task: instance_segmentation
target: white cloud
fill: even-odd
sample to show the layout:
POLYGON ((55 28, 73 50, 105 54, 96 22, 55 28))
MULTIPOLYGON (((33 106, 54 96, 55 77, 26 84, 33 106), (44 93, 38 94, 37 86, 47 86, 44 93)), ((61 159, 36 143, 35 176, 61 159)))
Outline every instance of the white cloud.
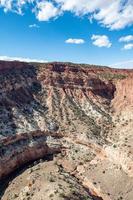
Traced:
POLYGON ((12 1, 10 0, 1 0, 0 3, 1 7, 4 7, 4 12, 8 12, 7 11, 12 9, 12 1))
POLYGON ((54 4, 50 2, 46 1, 42 2, 38 2, 37 5, 37 9, 36 16, 39 21, 48 21, 53 18, 57 17, 60 13, 60 10, 54 6, 54 4))
POLYGON ((31 24, 30 23, 29 28, 38 28, 40 27, 36 24, 31 24))
POLYGON ((133 41, 133 35, 126 35, 128 36, 124 36, 119 39, 119 42, 128 42, 133 41))
POLYGON ((127 1, 119 0, 110 0, 110 4, 109 5, 104 7, 100 9, 99 10, 95 15, 94 13, 94 18, 100 22, 102 24, 112 30, 116 30, 121 29, 125 27, 133 24, 133 11, 132 13, 133 7, 133 1, 131 0, 125 0, 127 1))
POLYGON ((110 48, 112 44, 109 40, 108 36, 104 35, 92 35, 91 40, 93 41, 93 45, 100 47, 105 47, 110 48))
POLYGON ((89 15, 93 16, 93 18, 97 20, 103 25, 107 27, 112 30, 124 28, 125 27, 133 24, 133 11, 132 13, 133 7, 133 1, 131 0, 125 0, 127 1, 119 0, 99 0, 91 1, 91 2, 88 0, 54 0, 58 3, 60 3, 62 11, 69 11, 77 15, 89 15))
POLYGON ((111 64, 110 67, 117 68, 122 68, 129 69, 133 69, 133 60, 127 60, 129 61, 125 61, 117 63, 111 64))
POLYGON ((23 13, 22 14, 22 9, 25 5, 27 3, 31 3, 35 0, 0 0, 0 7, 3 7, 4 8, 4 12, 11 11, 16 12, 18 14, 22 15, 23 13))
POLYGON ((3 7, 5 12, 9 11, 13 11, 22 14, 26 4, 30 5, 30 9, 32 6, 32 9, 35 13, 38 20, 43 21, 47 21, 51 19, 55 18, 61 15, 62 13, 67 12, 71 12, 79 16, 87 16, 87 18, 89 18, 97 20, 98 22, 111 30, 116 30, 124 28, 133 24, 133 0, 94 0, 92 1, 86 0, 37 0, 0 0, 0 7, 3 7))
POLYGON ((48 62, 46 60, 34 59, 27 58, 17 57, 1 56, 0 55, 0 60, 11 61, 15 61, 28 62, 34 62, 43 63, 48 62))
POLYGON ((70 38, 66 40, 65 43, 74 44, 82 44, 86 42, 82 39, 76 39, 70 38))
POLYGON ((106 5, 109 5, 109 2, 106 0, 96 0, 90 3, 90 1, 86 0, 54 0, 61 5, 61 9, 64 11, 70 11, 76 14, 77 15, 83 15, 93 12, 98 9, 106 5))
POLYGON ((133 43, 129 43, 129 44, 124 45, 123 49, 125 50, 129 50, 133 49, 133 43))

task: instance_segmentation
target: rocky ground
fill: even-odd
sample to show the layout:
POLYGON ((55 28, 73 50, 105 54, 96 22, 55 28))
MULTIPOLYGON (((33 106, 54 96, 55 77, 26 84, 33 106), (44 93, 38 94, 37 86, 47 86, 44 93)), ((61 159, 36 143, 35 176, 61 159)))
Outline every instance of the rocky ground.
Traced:
POLYGON ((0 77, 0 132, 1 130, 0 139, 0 192, 2 200, 26 200, 30 199, 37 200, 57 200, 62 199, 71 200, 133 200, 133 136, 132 132, 133 124, 133 70, 119 70, 102 67, 83 65, 77 65, 70 63, 51 63, 45 64, 10 62, 0 62, 0 69, 1 70, 0 77))
POLYGON ((60 167, 57 165, 56 161, 52 160, 53 161, 45 161, 41 160, 38 162, 34 163, 34 165, 29 167, 19 174, 17 174, 16 178, 12 180, 9 184, 9 186, 6 190, 4 195, 2 199, 10 200, 19 199, 17 200, 26 199, 24 200, 32 199, 36 200, 36 199, 40 200, 47 199, 51 200, 66 199, 75 199, 79 200, 81 199, 90 200, 92 199, 85 188, 81 185, 75 177, 66 172, 60 167))

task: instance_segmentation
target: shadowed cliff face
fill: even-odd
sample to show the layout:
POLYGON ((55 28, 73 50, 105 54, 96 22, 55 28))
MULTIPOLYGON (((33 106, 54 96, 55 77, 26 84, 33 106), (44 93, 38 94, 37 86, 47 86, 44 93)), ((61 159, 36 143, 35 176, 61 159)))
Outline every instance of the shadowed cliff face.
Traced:
MULTIPOLYGON (((32 121, 33 117, 33 109, 37 110, 41 108, 41 110, 45 110, 45 108, 42 108, 41 104, 35 99, 35 95, 37 95, 41 90, 41 85, 39 81, 37 79, 37 74, 36 69, 34 66, 28 65, 24 68, 21 68, 21 62, 20 64, 20 68, 18 67, 13 68, 16 66, 16 62, 14 66, 13 67, 13 63, 11 63, 11 68, 7 69, 6 69, 4 64, 3 68, 6 70, 1 71, 0 78, 0 95, 1 93, 0 100, 0 114, 1 120, 0 124, 1 130, 1 136, 6 136, 12 134, 16 134, 16 132, 17 124, 15 123, 17 116, 17 112, 19 116, 21 113, 24 117, 32 121)), ((36 122, 34 120, 33 123, 37 126, 36 122)))
MULTIPOLYGON (((4 63, 3 68, 0 75, 0 122, 0 158, 1 156, 0 165, 0 177, 4 176, 13 170, 20 165, 31 160, 34 160, 45 155, 45 154, 52 153, 52 146, 50 150, 46 141, 49 134, 42 134, 39 127, 37 122, 37 118, 34 118, 34 112, 45 113, 47 109, 46 107, 42 105, 36 97, 42 89, 40 83, 37 79, 37 68, 31 65, 25 64, 25 68, 20 62, 20 66, 15 64, 15 65, 8 63, 4 63)), ((58 145, 54 152, 59 151, 58 145)))
POLYGON ((97 196, 105 200, 116 200, 110 195, 114 196, 114 191, 110 191, 110 188, 106 188, 106 182, 102 175, 101 179, 103 184, 96 185, 93 179, 98 179, 100 175, 94 177, 92 171, 101 169, 105 171, 104 167, 111 169, 111 167, 118 164, 116 157, 119 156, 119 164, 124 172, 132 176, 132 157, 127 155, 131 154, 130 144, 126 144, 127 148, 126 151, 123 147, 126 136, 122 140, 123 134, 119 125, 125 123, 124 130, 129 132, 132 125, 132 120, 127 113, 132 113, 133 97, 132 83, 133 77, 133 70, 120 70, 103 67, 99 67, 87 65, 77 65, 70 63, 52 63, 44 64, 13 62, 7 62, 1 61, 0 64, 0 180, 18 167, 28 162, 42 157, 46 155, 62 152, 63 156, 62 160, 58 160, 60 166, 61 166, 70 173, 74 173, 75 177, 82 181, 82 184, 90 189, 93 196, 97 196), (114 144, 119 147, 116 150, 114 144), (127 111, 125 115, 125 106, 127 111), (92 170, 92 165, 94 165, 94 169, 92 170))

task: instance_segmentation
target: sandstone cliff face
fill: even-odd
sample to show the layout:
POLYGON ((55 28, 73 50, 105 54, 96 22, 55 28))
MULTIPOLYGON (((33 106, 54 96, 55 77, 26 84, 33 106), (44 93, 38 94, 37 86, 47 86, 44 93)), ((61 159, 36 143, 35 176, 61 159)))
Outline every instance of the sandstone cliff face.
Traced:
MULTIPOLYGON (((65 157, 58 161, 60 165, 81 180, 82 184, 90 189, 92 194, 107 199, 116 200, 118 196, 119 192, 110 189, 106 184, 105 178, 100 174, 94 176, 93 171, 101 170, 105 171, 104 167, 109 168, 113 166, 121 167, 123 172, 119 172, 122 177, 125 176, 126 179, 133 176, 132 149, 132 136, 131 131, 133 123, 133 70, 120 70, 101 67, 82 65, 77 65, 69 63, 52 63, 44 64, 13 62, 0 62, 0 179, 26 162, 37 159, 49 154, 54 154, 58 152, 65 152, 65 157), (95 184, 100 177, 102 183, 95 184), (79 167, 82 159, 83 166, 79 167), (78 153, 74 154, 75 148, 78 153), (126 132, 123 137, 123 131, 126 132), (125 145, 125 137, 127 139, 125 145), (74 155, 74 161, 72 158, 74 155)), ((116 175, 110 184, 118 177, 117 171, 116 175)), ((109 169, 106 178, 110 177, 109 169)), ((130 193, 127 200, 131 200, 130 193)), ((128 182, 133 183, 131 178, 128 182)))
POLYGON ((133 76, 131 73, 131 75, 123 80, 117 82, 116 85, 116 92, 114 100, 112 101, 113 107, 117 110, 115 111, 119 111, 124 110, 129 108, 133 108, 132 106, 133 104, 133 76))

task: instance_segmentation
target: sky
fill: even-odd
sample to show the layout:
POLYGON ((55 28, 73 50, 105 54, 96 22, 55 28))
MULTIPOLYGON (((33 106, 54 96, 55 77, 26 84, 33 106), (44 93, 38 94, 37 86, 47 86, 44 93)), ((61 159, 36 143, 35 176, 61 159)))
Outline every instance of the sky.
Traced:
POLYGON ((84 63, 110 66, 122 68, 133 68, 133 0, 66 0, 0 0, 0 60, 11 60, 34 61, 44 62, 59 61, 79 63, 84 63))

